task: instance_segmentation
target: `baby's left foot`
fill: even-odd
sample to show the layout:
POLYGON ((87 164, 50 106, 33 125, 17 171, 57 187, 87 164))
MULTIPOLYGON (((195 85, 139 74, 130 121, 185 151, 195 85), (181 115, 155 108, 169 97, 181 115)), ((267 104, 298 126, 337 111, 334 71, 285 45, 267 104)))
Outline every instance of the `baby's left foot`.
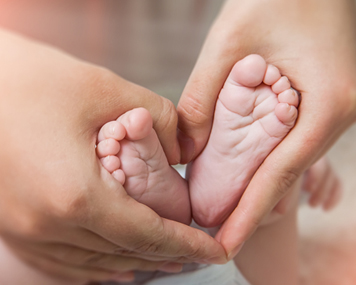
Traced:
POLYGON ((105 124, 100 131, 98 137, 97 154, 104 168, 112 174, 124 187, 128 194, 139 202, 148 206, 161 216, 170 219, 189 224, 191 220, 190 204, 188 190, 186 181, 170 166, 165 155, 156 133, 152 127, 152 119, 150 114, 145 108, 138 108, 127 112, 114 121, 105 124))
POLYGON ((239 200, 252 177, 263 161, 274 148, 287 134, 294 125, 297 117, 297 108, 299 101, 297 94, 291 87, 289 81, 286 77, 282 77, 276 66, 268 65, 260 55, 250 55, 235 64, 220 93, 216 105, 213 124, 210 136, 205 148, 199 156, 190 165, 188 169, 189 187, 194 220, 201 226, 212 227, 219 225, 224 221, 237 205, 239 200))

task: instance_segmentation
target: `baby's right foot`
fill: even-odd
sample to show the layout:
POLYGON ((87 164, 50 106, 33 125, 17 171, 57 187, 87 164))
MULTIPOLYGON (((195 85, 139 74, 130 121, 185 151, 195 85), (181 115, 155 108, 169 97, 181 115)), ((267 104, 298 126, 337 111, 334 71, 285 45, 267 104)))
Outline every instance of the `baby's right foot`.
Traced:
POLYGON ((266 157, 273 149, 287 134, 294 125, 297 117, 297 107, 299 103, 298 95, 291 87, 288 79, 281 76, 278 69, 271 65, 267 65, 264 59, 257 55, 250 55, 235 64, 217 100, 213 125, 209 140, 204 150, 188 167, 189 188, 194 220, 202 226, 209 227, 217 226, 224 221, 237 205, 239 200, 253 175, 266 157))
POLYGON ((158 213, 160 216, 187 224, 191 222, 191 214, 188 189, 186 181, 170 166, 168 162, 158 138, 152 126, 152 119, 150 114, 145 108, 138 108, 127 112, 114 121, 105 124, 100 131, 98 137, 97 154, 100 159, 103 166, 108 171, 122 184, 129 195, 138 201, 148 206, 158 213))

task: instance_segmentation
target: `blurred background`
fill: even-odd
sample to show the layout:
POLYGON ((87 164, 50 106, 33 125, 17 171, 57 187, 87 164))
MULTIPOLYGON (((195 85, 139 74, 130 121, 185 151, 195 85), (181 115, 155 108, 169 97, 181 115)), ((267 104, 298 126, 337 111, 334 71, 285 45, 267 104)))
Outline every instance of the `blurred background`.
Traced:
POLYGON ((83 0, 0 0, 0 26, 55 46, 82 59, 108 68, 127 79, 150 89, 163 96, 167 97, 176 104, 178 100, 196 60, 205 37, 211 24, 218 12, 223 1, 211 0, 83 0))
MULTIPOLYGON (((171 100, 176 104, 197 58, 205 37, 223 1, 212 0, 63 0, 0 0, 0 26, 57 47, 84 60, 106 67, 125 78, 138 84, 142 85, 171 100)), ((303 206, 299 212, 301 243, 301 284, 345 285, 356 284, 356 275, 354 268, 356 261, 356 190, 356 125, 345 133, 328 154, 344 183, 345 193, 341 202, 337 208, 329 213, 303 206)))

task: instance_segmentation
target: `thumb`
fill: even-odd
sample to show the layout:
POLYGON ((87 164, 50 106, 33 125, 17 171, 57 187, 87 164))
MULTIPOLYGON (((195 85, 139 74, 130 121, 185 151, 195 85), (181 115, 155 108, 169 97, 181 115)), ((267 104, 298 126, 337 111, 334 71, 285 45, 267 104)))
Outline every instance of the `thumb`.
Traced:
POLYGON ((107 172, 102 170, 101 176, 103 180, 98 182, 101 191, 93 191, 90 202, 92 211, 88 214, 89 218, 84 221, 83 227, 87 229, 113 244, 117 245, 116 253, 121 253, 126 256, 137 257, 148 260, 162 261, 187 262, 196 262, 206 260, 212 260, 218 263, 226 263, 226 254, 220 243, 204 232, 181 223, 159 217, 154 211, 147 206, 138 202, 126 194, 122 186, 110 176, 112 175, 107 172))
POLYGON ((162 97, 147 89, 126 80, 103 68, 96 67, 90 71, 94 74, 89 74, 89 78, 95 77, 95 80, 92 80, 91 87, 94 91, 90 99, 88 100, 89 110, 97 110, 91 113, 91 125, 98 129, 108 121, 117 119, 121 114, 138 107, 143 107, 149 111, 153 120, 153 126, 159 138, 165 153, 170 164, 178 164, 180 157, 180 152, 177 137, 177 121, 178 121, 176 109, 173 103, 167 99, 162 97))
POLYGON ((202 50, 197 62, 183 92, 177 108, 179 121, 178 122, 178 138, 181 149, 181 163, 185 164, 189 162, 199 154, 205 146, 209 136, 212 124, 215 105, 218 95, 233 65, 236 61, 236 55, 234 59, 231 55, 223 55, 223 50, 216 45, 208 45, 213 39, 209 36, 205 45, 202 50))

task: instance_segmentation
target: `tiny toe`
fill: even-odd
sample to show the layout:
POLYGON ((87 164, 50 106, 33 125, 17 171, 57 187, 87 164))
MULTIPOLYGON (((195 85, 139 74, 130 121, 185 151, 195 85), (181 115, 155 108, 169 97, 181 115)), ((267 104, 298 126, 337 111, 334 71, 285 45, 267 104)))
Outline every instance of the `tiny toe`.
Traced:
POLYGON ((124 185, 125 181, 125 176, 124 172, 120 169, 116 169, 118 170, 115 170, 112 174, 115 179, 121 184, 124 185))
POLYGON ((286 76, 282 76, 277 82, 272 85, 272 91, 277 94, 281 93, 286 90, 291 88, 290 82, 286 76))
POLYGON ((116 170, 120 167, 120 159, 116 156, 107 156, 105 157, 100 159, 101 162, 104 168, 111 173, 116 170))
POLYGON ((278 95, 278 101, 281 103, 286 103, 293 106, 298 107, 299 103, 299 97, 296 92, 295 90, 291 89, 287 89, 278 95))
POLYGON ((111 139, 106 139, 102 141, 98 144, 96 149, 98 157, 100 158, 111 155, 117 155, 120 150, 120 143, 114 139, 110 138, 111 139))
POLYGON ((292 127, 295 123, 298 113, 297 109, 293 106, 290 105, 286 103, 278 103, 275 109, 275 113, 278 119, 284 124, 292 127))
POLYGON ((153 121, 151 115, 147 109, 141 108, 136 108, 129 111, 119 117, 118 121, 123 125, 126 130, 126 137, 130 140, 139 140, 147 137, 150 133, 153 127, 153 121))
POLYGON ((245 58, 237 62, 234 66, 230 74, 229 79, 241 85, 248 87, 255 87, 262 83, 264 76, 266 71, 267 65, 264 59, 258 55, 254 54, 245 57, 245 58))
POLYGON ((267 68, 263 81, 266 85, 272 85, 278 81, 281 77, 281 75, 278 68, 272 65, 268 65, 267 68))
POLYGON ((100 129, 98 136, 98 142, 100 142, 106 139, 111 138, 112 138, 119 141, 123 139, 125 137, 126 133, 126 131, 124 127, 120 122, 116 121, 112 121, 107 123, 100 129))

